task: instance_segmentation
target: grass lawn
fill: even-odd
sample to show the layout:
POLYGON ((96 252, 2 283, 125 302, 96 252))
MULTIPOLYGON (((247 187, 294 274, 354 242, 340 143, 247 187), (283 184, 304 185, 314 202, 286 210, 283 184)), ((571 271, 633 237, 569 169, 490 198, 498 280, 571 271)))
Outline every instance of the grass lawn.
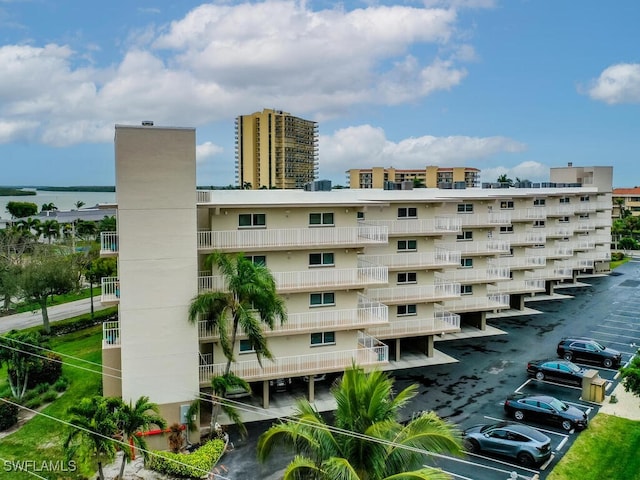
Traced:
MULTIPOLYGON (((42 416, 36 416, 17 432, 0 440, 0 465, 5 460, 32 460, 39 462, 46 460, 64 462, 65 458, 62 447, 67 429, 62 423, 42 416)), ((63 375, 69 380, 69 388, 59 399, 42 410, 46 414, 59 419, 65 419, 67 410, 70 406, 78 403, 81 398, 101 394, 101 369, 99 365, 91 365, 64 357, 63 375), (93 373, 70 366, 72 364, 81 365, 85 368, 91 368, 99 373, 93 373)), ((55 337, 50 340, 50 348, 62 354, 67 354, 101 364, 101 348, 102 326, 97 326, 60 337, 55 337)), ((90 478, 95 471, 91 465, 79 465, 77 472, 40 472, 47 480, 90 478)), ((10 476, 12 480, 32 480, 39 477, 26 473, 11 472, 10 476)), ((2 372, 3 376, 1 384, 6 377, 6 372, 2 372)))
POLYGON ((640 456, 638 452, 640 448, 640 422, 599 413, 589 425, 588 429, 582 432, 572 446, 549 475, 546 480, 592 480, 615 479, 636 480, 640 479, 640 456))
MULTIPOLYGON (((66 294, 53 296, 53 298, 49 298, 47 305, 48 307, 84 299, 90 297, 90 290, 88 287, 77 292, 71 292, 66 294)), ((32 311, 40 311, 40 307, 39 303, 29 302, 17 305, 11 313, 20 313, 32 311)), ((101 286, 94 286, 93 291, 93 296, 99 296, 101 293, 101 286)))
POLYGON ((626 257, 621 260, 617 261, 611 261, 610 264, 610 269, 613 270, 619 266, 630 261, 630 257, 626 257))

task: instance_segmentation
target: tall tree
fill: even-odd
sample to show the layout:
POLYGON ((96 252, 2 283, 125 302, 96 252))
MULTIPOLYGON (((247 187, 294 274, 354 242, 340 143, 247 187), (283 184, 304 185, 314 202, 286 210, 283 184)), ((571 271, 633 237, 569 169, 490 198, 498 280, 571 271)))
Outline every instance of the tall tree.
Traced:
POLYGON ((91 299, 90 303, 91 307, 91 313, 92 319, 94 314, 93 290, 93 286, 100 283, 102 278, 115 276, 117 271, 117 262, 115 258, 100 258, 95 255, 85 266, 84 275, 90 286, 90 295, 91 299))
POLYGON ((40 353, 38 346, 42 344, 39 333, 12 332, 0 338, 0 365, 6 365, 8 372, 7 378, 12 394, 16 399, 21 400, 26 392, 30 373, 38 365, 39 359, 36 355, 40 353))
POLYGON ((28 262, 24 264, 19 281, 20 289, 26 298, 39 303, 42 315, 44 331, 50 334, 50 327, 47 306, 49 296, 67 293, 73 290, 76 286, 75 277, 70 258, 62 253, 58 249, 47 246, 41 246, 34 253, 28 262))
POLYGON ((68 459, 78 456, 83 459, 90 458, 96 461, 98 466, 98 475, 100 480, 105 480, 103 469, 103 464, 113 461, 116 453, 116 447, 115 436, 119 433, 117 421, 117 404, 100 396, 81 399, 79 403, 69 408, 68 413, 71 417, 70 421, 71 426, 63 446, 68 459))
POLYGON ((103 219, 98 222, 98 233, 105 232, 116 232, 116 216, 104 216, 103 219))
POLYGON ((635 356, 629 365, 625 367, 620 368, 620 372, 623 384, 625 391, 633 393, 636 396, 640 396, 640 357, 635 356))
POLYGON ((123 441, 130 443, 131 449, 124 449, 119 478, 124 479, 124 471, 126 463, 134 457, 133 451, 134 447, 141 451, 146 462, 148 459, 148 451, 146 442, 144 437, 136 434, 136 433, 147 430, 152 426, 163 429, 167 426, 166 421, 160 416, 158 405, 149 401, 149 397, 141 396, 134 405, 131 401, 127 403, 119 399, 120 403, 116 408, 116 419, 119 431, 122 436, 123 441))
POLYGON ((47 239, 49 244, 51 244, 52 240, 59 238, 60 234, 60 224, 56 220, 50 219, 46 220, 40 224, 40 231, 42 236, 47 239))
POLYGON ((261 435, 258 441, 257 451, 259 460, 264 462, 276 446, 284 445, 293 449, 296 455, 285 471, 283 480, 295 480, 302 478, 317 480, 347 479, 352 480, 429 480, 450 478, 446 474, 436 469, 423 466, 426 460, 425 455, 415 450, 461 455, 463 451, 461 437, 455 426, 441 419, 432 412, 424 413, 405 424, 399 423, 400 412, 416 394, 418 387, 414 384, 394 396, 393 381, 385 373, 374 371, 368 374, 355 366, 346 370, 342 380, 331 389, 337 403, 337 409, 334 415, 335 425, 340 431, 332 430, 314 406, 304 399, 298 401, 296 418, 280 422, 261 435))
POLYGON ((12 218, 19 218, 28 217, 34 215, 38 212, 38 208, 37 204, 29 202, 25 202, 9 201, 6 206, 6 211, 11 214, 12 218))
POLYGON ((76 201, 74 205, 75 205, 76 209, 81 209, 85 204, 85 202, 80 200, 78 201, 76 201))
POLYGON ((506 184, 509 186, 513 186, 513 180, 506 175, 507 174, 502 174, 497 178, 497 182, 504 184, 506 184))
POLYGON ((42 204, 41 209, 42 212, 49 211, 57 211, 58 209, 56 205, 52 202, 50 202, 48 203, 42 204))
POLYGON ((16 223, 16 228, 20 231, 27 234, 31 235, 35 238, 39 238, 40 234, 40 227, 41 223, 38 218, 26 218, 16 223))

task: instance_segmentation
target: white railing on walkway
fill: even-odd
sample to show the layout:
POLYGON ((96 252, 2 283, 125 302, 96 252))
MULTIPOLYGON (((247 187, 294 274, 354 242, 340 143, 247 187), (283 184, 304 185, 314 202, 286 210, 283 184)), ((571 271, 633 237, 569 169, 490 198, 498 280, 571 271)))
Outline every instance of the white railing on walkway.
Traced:
POLYGON ((504 238, 508 241, 510 245, 537 244, 544 244, 546 241, 546 235, 544 231, 527 231, 527 232, 511 234, 505 235, 504 238))
POLYGON ((103 334, 103 348, 115 347, 120 345, 119 321, 107 321, 102 324, 103 334))
POLYGON ((500 293, 498 294, 490 294, 482 297, 464 296, 459 299, 453 300, 448 300, 443 303, 443 307, 447 310, 453 312, 478 311, 490 311, 498 309, 510 308, 509 295, 500 293))
POLYGON ((352 227, 300 228, 294 229, 256 229, 221 231, 198 231, 198 248, 241 251, 266 248, 276 249, 295 248, 304 248, 326 246, 356 246, 361 245, 384 244, 388 243, 387 227, 381 226, 370 226, 359 224, 358 226, 352 227))
POLYGON ((433 285, 411 285, 371 289, 367 290, 367 294, 371 299, 385 303, 396 303, 408 301, 414 301, 419 303, 439 301, 443 299, 460 297, 460 283, 438 283, 433 285))
POLYGON ((459 214, 462 223, 462 227, 475 227, 488 226, 511 225, 511 217, 510 212, 491 212, 489 213, 479 213, 459 214))
POLYGON ((113 254, 118 253, 118 236, 116 232, 101 232, 100 239, 101 244, 100 251, 101 255, 113 254))
POLYGON ((362 223, 366 225, 383 226, 388 228, 389 235, 407 234, 411 235, 416 234, 429 234, 452 233, 461 231, 461 219, 456 216, 437 216, 432 219, 410 219, 388 220, 366 220, 362 223))
POLYGON ((546 257, 539 255, 526 255, 524 256, 500 257, 488 259, 487 264, 491 266, 500 267, 505 267, 511 269, 519 269, 540 268, 546 266, 546 257))
POLYGON ((119 302, 120 294, 119 277, 103 277, 101 280, 101 302, 105 303, 110 302, 119 302))
POLYGON ((550 206, 547 207, 547 216, 555 216, 553 217, 562 216, 571 216, 575 214, 575 204, 562 204, 564 205, 550 206))
POLYGON ((435 252, 419 252, 399 253, 379 255, 361 255, 358 257, 373 264, 386 266, 391 269, 408 268, 426 268, 431 267, 454 266, 460 265, 461 255, 459 251, 451 251, 437 247, 435 252))
POLYGON ((505 267, 492 266, 487 268, 462 268, 436 273, 436 278, 437 278, 443 281, 455 282, 464 284, 469 283, 501 281, 510 279, 510 270, 505 267))
POLYGON ((544 220, 547 216, 547 209, 544 207, 531 207, 533 208, 520 209, 514 210, 510 212, 511 221, 525 221, 544 220))
POLYGON ((552 227, 546 227, 545 231, 547 238, 554 237, 571 237, 574 233, 574 228, 567 226, 554 226, 552 227))
POLYGON ((436 247, 451 250, 460 251, 462 255, 469 254, 483 254, 481 253, 492 254, 509 253, 510 249, 509 241, 493 239, 486 241, 469 241, 443 242, 436 243, 436 247))
POLYGON ((525 279, 523 280, 515 280, 497 285, 488 285, 487 289, 490 294, 498 293, 512 294, 517 293, 532 293, 545 291, 545 279, 525 279))
POLYGON ((447 333, 455 332, 460 330, 460 316, 456 314, 442 310, 434 312, 433 316, 427 318, 423 317, 414 319, 395 319, 390 321, 388 325, 369 328, 366 330, 378 338, 391 338, 399 336, 423 335, 447 333))

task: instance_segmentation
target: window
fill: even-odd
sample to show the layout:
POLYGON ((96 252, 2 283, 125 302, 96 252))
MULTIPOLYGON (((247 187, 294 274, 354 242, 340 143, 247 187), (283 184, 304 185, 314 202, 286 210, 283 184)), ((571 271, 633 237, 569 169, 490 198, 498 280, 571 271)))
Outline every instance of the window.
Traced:
POLYGON ((417 218, 417 208, 413 207, 401 207, 403 208, 398 208, 398 218, 417 218))
POLYGON ((239 214, 239 227, 249 228, 264 227, 266 226, 266 214, 239 214))
POLYGON ((558 221, 560 223, 569 223, 570 220, 568 216, 563 216, 565 217, 560 217, 558 221))
POLYGON ((545 206, 546 204, 546 199, 541 198, 539 199, 534 199, 533 205, 536 206, 545 206))
POLYGON ((504 255, 506 256, 514 256, 514 248, 512 247, 509 248, 509 253, 507 254, 504 255))
POLYGON ((246 255, 245 258, 255 264, 258 265, 266 266, 266 256, 264 255, 246 255))
POLYGON ((500 233, 513 233, 514 230, 513 225, 509 225, 505 226, 500 226, 500 233))
POLYGON ((473 258, 461 258, 461 262, 460 263, 462 268, 472 268, 473 266, 473 258))
POLYGON ((416 251, 417 249, 417 240, 398 240, 397 245, 397 250, 400 251, 416 251))
POLYGON ((562 204, 569 204, 570 202, 570 198, 568 197, 563 197, 559 199, 559 203, 562 204))
POLYGON ((357 213, 357 220, 364 220, 365 218, 365 212, 360 211, 358 212, 357 213))
POLYGON ((472 285, 461 285, 461 295, 472 295, 473 293, 473 289, 472 285))
POLYGON ((458 236, 456 237, 458 241, 471 241, 473 238, 473 232, 468 230, 464 230, 460 233, 456 235, 458 236))
POLYGON ((533 227, 536 228, 540 228, 545 227, 546 222, 543 220, 535 220, 533 223, 533 227))
POLYGON ((415 272, 399 272, 397 275, 397 283, 399 284, 416 283, 417 281, 417 273, 415 272))
POLYGON ((239 352, 242 353, 250 353, 255 352, 255 351, 252 344, 251 343, 248 339, 241 339, 239 343, 239 352))
POLYGON ((310 338, 311 346, 322 345, 335 344, 335 332, 319 332, 317 333, 311 333, 310 338))
POLYGON ((588 219, 589 217, 589 213, 583 213, 579 215, 579 218, 584 219, 588 219))
POLYGON ((503 209, 514 209, 514 202, 512 201, 501 201, 500 204, 500 208, 503 209))
POLYGON ((415 304, 411 304, 407 305, 398 305, 397 308, 397 316, 402 316, 417 315, 417 305, 415 304))
POLYGON ((310 306, 320 306, 335 305, 335 292, 323 292, 319 293, 310 293, 310 306))
POLYGON ((309 266, 329 266, 334 265, 334 254, 331 252, 326 252, 322 253, 309 253, 309 266))
POLYGON ((467 203, 463 204, 458 204, 457 207, 457 212, 460 213, 472 213, 473 211, 473 204, 467 203))
POLYGON ((329 225, 334 226, 334 215, 331 211, 327 213, 309 213, 309 225, 329 225))
POLYGON ((590 201, 590 197, 588 196, 581 196, 580 199, 581 202, 588 202, 590 201))

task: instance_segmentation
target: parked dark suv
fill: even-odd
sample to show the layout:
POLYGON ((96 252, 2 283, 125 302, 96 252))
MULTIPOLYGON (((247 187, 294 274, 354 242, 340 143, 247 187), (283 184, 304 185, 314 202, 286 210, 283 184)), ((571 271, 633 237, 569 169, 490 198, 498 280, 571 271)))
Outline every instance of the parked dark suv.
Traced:
POLYGON ((619 368, 621 361, 621 353, 617 351, 603 346, 598 342, 589 338, 581 338, 563 338, 559 343, 557 347, 557 352, 558 356, 569 361, 584 361, 596 363, 608 368, 619 368))

